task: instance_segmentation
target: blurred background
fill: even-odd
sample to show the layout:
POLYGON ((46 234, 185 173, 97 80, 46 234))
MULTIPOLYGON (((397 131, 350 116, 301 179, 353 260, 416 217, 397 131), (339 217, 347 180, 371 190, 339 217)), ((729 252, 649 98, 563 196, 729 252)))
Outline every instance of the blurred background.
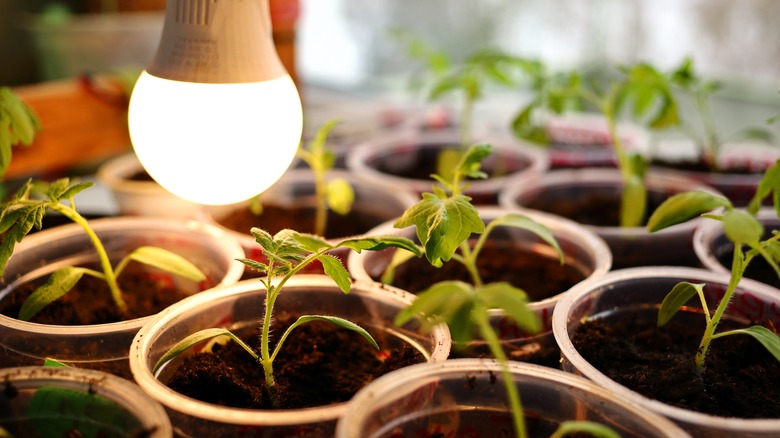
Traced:
MULTIPOLYGON (((408 58, 405 48, 388 35, 391 28, 408 28, 434 49, 445 51, 456 61, 481 48, 496 48, 515 55, 541 59, 554 68, 599 71, 623 63, 647 61, 666 71, 678 65, 687 56, 693 57, 698 73, 726 84, 712 105, 724 133, 750 125, 766 125, 766 120, 780 113, 780 28, 775 21, 780 15, 780 1, 770 0, 514 0, 271 0, 280 55, 297 79, 307 110, 307 124, 318 125, 326 118, 363 119, 364 125, 371 126, 376 118, 387 118, 387 108, 426 105, 422 96, 409 88, 410 77, 421 69, 419 62, 408 58)), ((72 78, 85 73, 138 73, 154 54, 162 24, 163 0, 1 0, 0 11, 0 85, 24 86, 72 78)), ((477 107, 478 115, 517 110, 520 92, 505 89, 488 95, 477 107)), ((768 128, 779 132, 777 123, 768 128)))

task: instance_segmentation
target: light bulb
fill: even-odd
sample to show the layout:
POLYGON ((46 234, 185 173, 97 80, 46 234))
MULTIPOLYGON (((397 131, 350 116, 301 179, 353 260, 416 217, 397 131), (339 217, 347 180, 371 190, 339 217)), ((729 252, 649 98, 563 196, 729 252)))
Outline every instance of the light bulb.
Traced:
POLYGON ((254 1, 234 0, 168 0, 165 25, 159 49, 152 64, 139 77, 131 97, 128 116, 131 140, 139 160, 152 178, 175 195, 200 204, 227 204, 246 200, 265 190, 280 178, 294 159, 302 132, 302 112, 299 95, 292 80, 279 61, 272 42, 267 0, 254 1))

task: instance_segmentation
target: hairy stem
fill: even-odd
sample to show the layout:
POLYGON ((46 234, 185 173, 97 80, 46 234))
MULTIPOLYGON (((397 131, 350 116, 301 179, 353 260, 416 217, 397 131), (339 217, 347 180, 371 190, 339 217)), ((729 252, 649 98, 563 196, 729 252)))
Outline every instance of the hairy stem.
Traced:
POLYGON ((702 155, 712 171, 718 171, 717 157, 719 145, 714 120, 708 104, 706 96, 701 92, 695 93, 695 99, 704 132, 704 142, 702 155))
POLYGON ((734 244, 734 255, 732 265, 731 276, 725 293, 718 305, 713 316, 707 325, 695 357, 695 371, 699 376, 703 372, 706 356, 715 331, 725 311, 729 304, 738 284, 742 277, 745 266, 743 259, 743 252, 739 244, 734 244))

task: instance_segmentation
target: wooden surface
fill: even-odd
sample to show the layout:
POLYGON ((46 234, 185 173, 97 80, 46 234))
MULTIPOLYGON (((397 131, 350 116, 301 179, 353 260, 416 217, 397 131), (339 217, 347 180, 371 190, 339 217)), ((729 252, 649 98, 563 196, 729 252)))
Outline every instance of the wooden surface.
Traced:
POLYGON ((15 92, 36 111, 41 121, 42 129, 33 144, 28 147, 20 146, 14 147, 12 162, 5 176, 6 179, 22 178, 60 172, 78 166, 95 164, 111 156, 130 149, 129 135, 127 125, 127 109, 126 102, 114 95, 112 90, 103 90, 98 87, 85 86, 84 80, 74 79, 14 88, 15 92))

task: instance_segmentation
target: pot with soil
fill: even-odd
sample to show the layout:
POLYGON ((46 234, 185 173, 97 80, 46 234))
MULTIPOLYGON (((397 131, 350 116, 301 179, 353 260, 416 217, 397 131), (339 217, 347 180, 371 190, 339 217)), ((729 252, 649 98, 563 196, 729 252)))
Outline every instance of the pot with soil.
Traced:
MULTIPOLYGON (((716 272, 730 274, 734 250, 734 245, 725 235, 723 229, 723 223, 719 221, 707 221, 698 227, 693 236, 693 244, 695 252, 703 267, 716 272)), ((763 257, 756 257, 751 262, 744 273, 746 277, 780 288, 780 280, 775 272, 763 257)), ((762 240, 771 236, 774 231, 780 231, 780 221, 774 208, 765 207, 758 212, 756 217, 763 226, 765 231, 762 240)))
MULTIPOLYGON (((705 221, 700 218, 651 234, 642 227, 618 227, 623 184, 620 173, 614 169, 572 169, 551 171, 539 178, 530 179, 518 178, 511 181, 500 195, 500 205, 510 208, 523 207, 552 213, 578 222, 604 239, 608 244, 613 256, 613 269, 650 265, 665 265, 698 266, 698 261, 693 250, 692 237, 696 227, 705 221)), ((717 193, 714 189, 684 178, 649 172, 646 178, 648 194, 646 212, 652 212, 666 199, 675 194, 691 190, 700 190, 717 193)))
MULTIPOLYGON (((527 230, 508 226, 497 226, 489 236, 477 260, 477 267, 486 284, 505 281, 525 291, 529 296, 529 308, 541 317, 543 332, 535 334, 524 333, 512 320, 501 312, 494 312, 492 322, 510 359, 557 367, 560 356, 550 331, 551 315, 556 302, 562 293, 586 278, 603 275, 610 269, 612 257, 608 247, 601 238, 578 224, 557 216, 527 209, 507 209, 495 207, 478 207, 479 216, 486 223, 509 213, 524 215, 547 227, 558 242, 565 256, 565 264, 561 265, 556 252, 537 235, 527 230)), ((424 258, 412 258, 397 267, 390 284, 413 293, 421 292, 437 282, 448 280, 472 281, 465 266, 452 259, 437 269, 424 258)), ((349 271, 358 279, 381 281, 396 252, 390 249, 377 252, 352 253, 347 260, 349 271)), ((415 228, 395 229, 392 220, 370 231, 368 235, 395 233, 414 240, 415 228)), ((475 341, 452 351, 455 355, 482 356, 488 354, 488 350, 482 341, 475 341)))
POLYGON ((240 278, 244 268, 235 259, 244 255, 238 243, 219 229, 200 222, 157 218, 119 218, 90 220, 90 225, 102 242, 110 261, 114 263, 135 249, 150 245, 182 255, 205 275, 205 280, 197 282, 135 261, 129 263, 117 279, 127 310, 123 313, 116 305, 105 281, 88 275, 81 277, 70 292, 50 303, 29 320, 18 319, 19 313, 27 297, 50 278, 50 274, 68 265, 97 269, 98 257, 92 242, 82 228, 75 224, 61 226, 29 235, 17 245, 6 267, 0 292, 0 324, 3 335, 0 366, 40 365, 47 356, 81 368, 96 368, 129 378, 127 355, 133 336, 150 317, 176 301, 214 286, 232 284, 240 278))
MULTIPOLYGON (((477 437, 515 436, 512 421, 503 387, 500 367, 494 360, 480 359, 455 359, 440 363, 419 364, 399 370, 377 379, 357 394, 349 404, 347 411, 339 421, 336 433, 336 438, 430 437, 461 436, 477 437)), ((510 371, 522 398, 528 436, 550 436, 562 422, 579 420, 597 422, 608 426, 623 437, 683 437, 688 436, 667 419, 639 407, 580 377, 549 368, 515 362, 510 362, 510 371)))
POLYGON ((242 349, 233 364, 231 357, 235 342, 199 353, 189 349, 153 373, 154 366, 168 350, 189 334, 208 328, 227 327, 253 348, 257 345, 259 319, 264 305, 266 290, 260 281, 252 279, 191 297, 165 310, 139 332, 131 352, 131 368, 135 379, 142 389, 165 406, 175 427, 192 436, 236 436, 242 434, 264 437, 305 436, 327 436, 333 433, 336 420, 346 409, 346 402, 361 387, 376 377, 399 367, 424 361, 438 362, 446 359, 450 348, 450 338, 446 326, 439 325, 427 333, 415 321, 400 327, 393 325, 395 315, 411 303, 413 296, 398 289, 367 282, 355 282, 346 296, 326 275, 298 275, 287 282, 277 300, 274 333, 291 318, 304 314, 332 315, 347 319, 366 329, 381 347, 377 351, 356 333, 337 328, 333 325, 306 324, 292 332, 276 359, 276 380, 283 409, 268 409, 269 398, 263 388, 263 368, 242 349), (199 367, 216 362, 216 377, 199 367))
MULTIPOLYGON (((548 138, 548 144, 543 146, 550 155, 550 169, 594 167, 616 167, 616 157, 612 143, 606 119, 601 115, 593 113, 567 113, 563 115, 552 115, 547 118, 545 125, 545 131, 548 138)), ((643 153, 649 149, 649 134, 640 126, 626 122, 621 122, 617 128, 623 145, 627 150, 643 153)))
POLYGON ((108 160, 98 168, 96 175, 98 181, 110 189, 116 201, 121 215, 132 216, 151 216, 185 218, 195 218, 201 206, 178 197, 169 192, 152 179, 144 169, 134 153, 128 153, 108 160))
MULTIPOLYGON (((258 215, 253 212, 249 201, 239 204, 220 206, 210 206, 203 210, 201 220, 221 228, 240 242, 248 258, 261 261, 262 254, 255 240, 250 233, 251 227, 259 227, 273 234, 283 229, 294 229, 302 232, 315 233, 315 221, 316 199, 314 177, 309 169, 295 169, 286 173, 279 182, 261 195, 262 213, 258 215)), ((332 170, 327 174, 333 178, 342 178, 350 183, 354 191, 354 201, 348 214, 342 216, 328 209, 327 226, 323 237, 331 239, 363 234, 387 220, 399 216, 416 201, 411 194, 379 184, 364 182, 353 173, 340 170, 332 170)), ((346 259, 347 251, 338 251, 337 255, 346 259)))
MULTIPOLYGON (((433 182, 431 174, 447 175, 436 167, 448 154, 443 154, 444 151, 452 151, 454 158, 442 167, 446 170, 457 164, 457 152, 465 149, 460 146, 460 133, 456 130, 438 130, 426 132, 411 131, 398 135, 363 143, 356 146, 347 159, 347 167, 365 180, 377 182, 409 192, 416 196, 429 190, 433 182)), ((486 143, 492 146, 493 152, 482 164, 482 170, 490 176, 484 180, 469 180, 470 187, 464 192, 472 198, 472 203, 480 205, 494 205, 498 202, 497 193, 510 176, 525 175, 532 179, 542 174, 548 168, 548 156, 542 151, 507 139, 480 137, 479 143, 486 143)))
POLYGON ((0 429, 7 437, 133 437, 166 438, 172 436, 171 424, 162 406, 141 391, 138 387, 123 379, 98 371, 64 367, 31 366, 0 369, 0 380, 5 388, 0 397, 0 429))
MULTIPOLYGON (((558 303, 553 316, 553 332, 562 352, 564 369, 584 376, 620 396, 671 419, 695 436, 719 437, 742 436, 748 437, 775 436, 780 428, 780 412, 776 402, 780 385, 780 363, 757 341, 750 336, 738 335, 713 339, 703 372, 693 366, 697 348, 704 332, 702 304, 697 296, 685 303, 669 322, 659 327, 657 322, 660 304, 675 285, 682 281, 704 284, 703 292, 708 308, 712 310, 727 291, 729 275, 699 269, 680 267, 639 267, 617 271, 581 283, 570 290, 558 303)), ((757 324, 772 329, 780 322, 777 307, 780 302, 780 290, 747 278, 739 283, 717 331, 757 324)))
POLYGON ((717 165, 714 166, 704 160, 692 140, 668 140, 657 143, 651 165, 654 172, 685 177, 714 188, 722 193, 736 206, 746 206, 754 195, 765 170, 773 165, 780 155, 776 146, 754 141, 748 141, 723 144, 717 158, 717 165))

